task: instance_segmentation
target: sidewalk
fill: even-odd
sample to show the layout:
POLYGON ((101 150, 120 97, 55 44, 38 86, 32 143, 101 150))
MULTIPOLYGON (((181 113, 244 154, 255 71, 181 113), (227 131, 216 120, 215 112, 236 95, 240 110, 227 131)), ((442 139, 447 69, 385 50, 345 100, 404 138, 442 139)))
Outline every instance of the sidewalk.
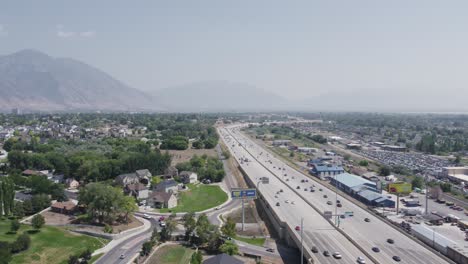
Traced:
POLYGON ((97 250, 91 255, 99 255, 97 254, 105 253, 109 251, 118 245, 122 242, 132 237, 138 236, 139 235, 151 229, 151 222, 145 219, 135 216, 139 221, 143 222, 143 226, 137 227, 142 229, 138 231, 137 232, 128 234, 117 239, 112 240, 105 246, 104 247, 97 250))

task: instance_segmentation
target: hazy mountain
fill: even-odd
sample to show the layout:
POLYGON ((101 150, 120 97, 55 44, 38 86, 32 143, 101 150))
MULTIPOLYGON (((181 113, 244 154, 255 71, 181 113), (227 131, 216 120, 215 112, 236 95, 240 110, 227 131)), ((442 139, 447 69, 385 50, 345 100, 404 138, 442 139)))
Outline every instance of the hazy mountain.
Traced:
POLYGON ((244 83, 223 81, 205 81, 201 82, 193 83, 172 87, 157 91, 153 94, 157 100, 159 104, 172 111, 206 111, 210 112, 217 111, 247 111, 276 110, 281 109, 285 104, 285 99, 277 95, 244 83))
POLYGON ((140 91, 131 88, 101 71, 84 63, 69 58, 53 58, 43 53, 32 50, 24 50, 13 54, 0 57, 0 110, 6 110, 17 107, 25 110, 48 111, 59 110, 63 111, 82 110, 115 110, 120 111, 149 109, 154 105, 149 96, 140 91))

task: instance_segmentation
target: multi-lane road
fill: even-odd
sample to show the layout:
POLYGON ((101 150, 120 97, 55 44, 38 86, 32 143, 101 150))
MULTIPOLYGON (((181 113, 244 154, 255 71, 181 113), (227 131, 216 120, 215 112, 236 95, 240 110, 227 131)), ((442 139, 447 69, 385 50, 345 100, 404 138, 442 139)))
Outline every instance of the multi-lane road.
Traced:
POLYGON ((339 195, 335 197, 335 192, 322 185, 319 180, 312 179, 290 167, 240 132, 239 124, 219 129, 223 139, 233 154, 238 160, 246 158, 250 161, 241 164, 249 177, 253 178, 254 183, 258 177, 266 176, 270 178, 269 185, 260 186, 259 191, 265 198, 276 213, 282 217, 293 228, 300 224, 300 219, 304 217, 304 244, 307 251, 313 246, 319 248, 319 253, 312 254, 318 263, 355 263, 358 256, 365 257, 367 263, 372 263, 367 256, 372 257, 378 263, 395 263, 392 257, 397 256, 401 258, 401 263, 447 263, 445 260, 415 241, 365 210, 346 198, 339 195), (347 212, 353 212, 353 216, 341 219, 339 228, 360 247, 357 247, 325 220, 319 212, 330 211, 335 212, 336 208, 338 215, 347 212), (326 257, 321 253, 325 250, 332 252, 339 251, 343 256, 343 260, 336 260, 331 257, 326 257), (336 198, 341 201, 342 207, 335 208, 336 198), (381 251, 376 253, 371 248, 378 247, 381 251), (388 243, 386 239, 394 239, 394 244, 388 243), (363 220, 369 218, 369 223, 363 220), (310 191, 312 186, 315 192, 310 191), (282 193, 276 194, 282 189, 282 193), (331 201, 331 205, 326 203, 331 201))

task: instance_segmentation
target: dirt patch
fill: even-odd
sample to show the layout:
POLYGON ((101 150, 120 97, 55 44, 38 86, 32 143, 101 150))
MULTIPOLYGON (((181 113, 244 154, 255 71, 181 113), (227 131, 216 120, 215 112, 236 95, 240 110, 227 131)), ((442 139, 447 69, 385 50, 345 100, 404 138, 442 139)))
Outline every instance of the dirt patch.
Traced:
POLYGON ((171 165, 174 166, 179 163, 188 161, 194 156, 192 155, 196 155, 200 156, 205 154, 208 156, 218 157, 215 149, 188 149, 186 150, 171 150, 167 151, 172 155, 172 160, 171 165))
POLYGON ((46 211, 41 214, 45 219, 46 224, 49 225, 66 225, 71 224, 71 223, 75 218, 75 216, 66 215, 50 211, 46 211))
MULTIPOLYGON (((257 223, 257 219, 255 218, 254 209, 255 211, 254 207, 247 203, 245 205, 245 223, 257 223)), ((237 223, 241 223, 242 221, 242 209, 241 208, 237 209, 227 216, 230 217, 237 223)))
POLYGON ((139 221, 139 220, 132 216, 131 216, 128 224, 124 224, 114 225, 112 226, 113 230, 113 233, 118 233, 131 229, 138 227, 143 225, 143 223, 139 221))

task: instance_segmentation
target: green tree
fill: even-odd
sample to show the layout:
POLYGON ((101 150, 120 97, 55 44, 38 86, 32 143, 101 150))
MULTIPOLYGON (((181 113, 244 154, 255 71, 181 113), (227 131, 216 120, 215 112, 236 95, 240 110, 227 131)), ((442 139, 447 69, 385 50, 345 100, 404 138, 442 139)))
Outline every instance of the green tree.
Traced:
POLYGON ((151 252, 152 249, 154 245, 155 244, 151 241, 147 241, 143 243, 141 252, 140 253, 141 256, 148 256, 151 252))
POLYGON ((28 249, 31 243, 31 239, 30 238, 26 233, 23 233, 12 243, 11 248, 12 253, 17 253, 28 249))
POLYGON ((361 160, 360 162, 359 160, 359 165, 365 167, 367 167, 369 164, 367 160, 361 160))
POLYGON ((0 264, 8 264, 11 260, 12 259, 11 248, 10 244, 7 242, 0 241, 0 264))
POLYGON ((186 214, 182 218, 185 229, 185 232, 186 240, 190 240, 196 227, 195 213, 191 212, 186 214))
POLYGON ((230 255, 235 255, 239 254, 239 250, 237 245, 231 241, 227 241, 219 247, 220 252, 230 255))
POLYGON ((20 222, 16 219, 14 220, 12 220, 11 223, 10 228, 11 232, 15 233, 19 230, 20 226, 20 222))
POLYGON ((391 171, 389 167, 385 166, 381 166, 383 167, 380 167, 379 171, 380 175, 385 176, 386 176, 390 175, 391 171))
POLYGON ((424 180, 423 177, 419 176, 416 176, 412 181, 411 183, 413 188, 417 188, 422 189, 424 184, 424 180))
POLYGON ((25 213, 23 205, 23 203, 15 200, 13 210, 13 215, 17 217, 17 218, 21 218, 24 217, 25 213))
POLYGON ((221 231, 224 235, 231 237, 235 237, 236 235, 236 224, 234 220, 230 217, 228 217, 224 225, 222 226, 221 231))
POLYGON ((191 257, 190 264, 202 264, 203 258, 202 253, 199 251, 197 251, 193 253, 191 257))
POLYGON ((43 216, 39 214, 37 214, 32 218, 31 223, 31 224, 34 229, 40 229, 45 224, 45 220, 43 216))

